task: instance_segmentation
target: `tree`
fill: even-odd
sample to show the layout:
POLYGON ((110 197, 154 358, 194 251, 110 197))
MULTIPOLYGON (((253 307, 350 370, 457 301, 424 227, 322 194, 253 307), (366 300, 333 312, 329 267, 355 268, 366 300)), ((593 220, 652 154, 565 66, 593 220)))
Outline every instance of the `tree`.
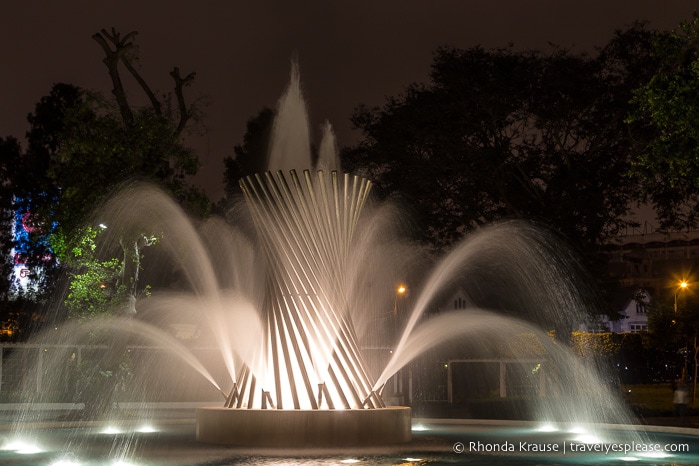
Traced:
MULTIPOLYGON (((14 245, 13 240, 14 209, 13 202, 13 186, 12 181, 16 176, 17 168, 21 163, 21 148, 17 139, 11 137, 6 139, 0 138, 0 277, 10 277, 13 266, 13 262, 11 258, 11 251, 14 245)), ((0 300, 3 301, 8 298, 11 284, 9 280, 5 280, 0 289, 0 300)))
POLYGON ((345 162, 369 175, 383 195, 399 193, 414 206, 425 242, 445 249, 477 225, 503 218, 527 218, 543 222, 564 235, 592 262, 603 239, 628 224, 623 218, 635 198, 636 180, 626 175, 630 169, 629 154, 639 142, 631 137, 633 129, 626 121, 633 84, 643 76, 635 76, 649 61, 649 34, 642 25, 635 25, 626 32, 618 32, 613 40, 594 57, 555 48, 547 54, 533 51, 519 52, 510 48, 493 50, 441 48, 435 52, 430 84, 411 84, 401 96, 390 98, 383 108, 360 107, 351 119, 364 135, 357 145, 342 152, 345 162))
MULTIPOLYGON (((138 295, 150 295, 150 286, 138 288, 138 280, 133 279, 134 273, 126 273, 126 268, 129 263, 140 264, 140 258, 130 258, 131 248, 123 247, 124 257, 101 258, 98 253, 98 237, 102 231, 102 227, 95 227, 87 225, 76 234, 74 240, 69 243, 60 242, 57 238, 54 242, 56 253, 69 271, 70 279, 68 293, 64 303, 71 317, 86 318, 97 316, 109 312, 115 314, 131 314, 135 311, 134 304, 129 298, 134 298, 138 295)), ((156 237, 144 237, 138 243, 140 249, 146 245, 150 246, 158 241, 156 237)))
POLYGON ((235 157, 226 157, 224 161, 225 169, 224 174, 225 192, 227 197, 231 197, 235 193, 239 192, 238 181, 242 177, 265 171, 267 160, 272 129, 276 112, 265 106, 258 114, 247 121, 243 144, 234 146, 235 157))
POLYGON ((681 367, 681 377, 685 379, 692 376, 690 372, 692 365, 697 366, 697 358, 699 354, 699 346, 697 338, 699 337, 699 298, 691 290, 680 294, 677 298, 677 311, 672 300, 657 299, 651 302, 649 307, 648 326, 651 337, 651 343, 659 350, 664 351, 670 348, 676 356, 675 365, 681 367))
POLYGON ((657 34, 654 41, 654 55, 660 64, 655 73, 636 92, 634 98, 635 110, 629 120, 645 125, 645 131, 654 136, 634 161, 634 171, 644 179, 647 198, 655 207, 663 228, 683 229, 696 227, 699 222, 699 129, 696 124, 699 119, 699 14, 695 13, 692 19, 681 23, 679 29, 665 34, 657 34))
MULTIPOLYGON (((174 81, 175 111, 170 101, 158 98, 134 66, 135 55, 134 32, 122 36, 114 30, 110 33, 104 30, 92 37, 102 48, 105 54, 104 62, 112 82, 113 102, 97 94, 80 91, 78 104, 71 106, 65 114, 58 138, 59 143, 50 162, 48 172, 52 181, 60 187, 60 198, 54 208, 59 225, 53 239, 58 250, 63 251, 65 263, 75 265, 78 271, 73 277, 76 288, 72 290, 74 297, 80 288, 89 291, 80 282, 91 277, 80 270, 81 258, 90 257, 86 255, 70 257, 70 252, 80 249, 81 242, 93 241, 94 225, 84 225, 87 214, 105 198, 105 194, 122 185, 125 180, 142 179, 158 182, 187 207, 201 214, 208 210, 208 201, 202 193, 186 184, 186 178, 196 173, 200 163, 193 151, 184 144, 183 133, 189 123, 196 115, 196 108, 187 104, 184 95, 184 88, 192 83, 194 72, 183 78, 176 66, 170 74, 174 81), (125 67, 147 97, 150 105, 143 107, 133 107, 123 86, 120 66, 125 67)), ((153 243, 152 238, 143 232, 133 232, 132 236, 118 238, 123 250, 120 265, 97 263, 98 269, 107 274, 118 271, 121 275, 121 286, 127 286, 126 293, 113 295, 133 303, 139 290, 138 277, 142 247, 153 243)), ((90 269, 90 259, 81 266, 90 269)))
MULTIPOLYGON (((203 193, 187 184, 187 177, 196 173, 199 163, 193 151, 185 145, 184 135, 189 124, 197 119, 197 107, 186 103, 184 91, 194 78, 194 72, 184 77, 176 67, 170 74, 174 82, 173 92, 160 98, 155 95, 134 65, 136 59, 135 32, 122 36, 114 30, 110 33, 103 30, 92 37, 105 52, 105 63, 113 86, 113 100, 65 83, 54 84, 49 95, 42 98, 28 117, 30 128, 27 134, 28 147, 24 154, 18 146, 14 152, 3 144, 3 160, 9 160, 2 174, 3 188, 12 194, 2 200, 15 198, 39 225, 51 225, 52 248, 62 254, 61 263, 65 268, 71 267, 72 277, 79 282, 91 267, 89 259, 82 265, 81 258, 69 256, 86 241, 92 241, 91 233, 96 225, 86 225, 88 215, 103 199, 127 180, 142 179, 157 182, 169 191, 191 211, 202 215, 208 211, 209 203, 203 193), (142 107, 133 106, 122 83, 122 74, 124 67, 147 97, 149 104, 142 107)), ((141 248, 151 242, 151 236, 136 232, 130 237, 119 238, 123 250, 113 256, 120 262, 121 284, 130 283, 130 297, 137 295, 141 248)), ((41 258, 45 256, 38 253, 29 256, 41 258)))

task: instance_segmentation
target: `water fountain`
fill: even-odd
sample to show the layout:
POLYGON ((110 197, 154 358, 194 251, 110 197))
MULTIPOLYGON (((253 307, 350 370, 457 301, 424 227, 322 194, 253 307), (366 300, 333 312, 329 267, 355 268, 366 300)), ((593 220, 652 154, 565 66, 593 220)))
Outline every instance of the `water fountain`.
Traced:
MULTIPOLYGON (((335 171, 312 173, 308 123, 301 94, 298 67, 293 65, 290 85, 279 102, 270 151, 269 172, 243 178, 240 183, 264 253, 267 274, 261 315, 264 328, 260 345, 237 373, 223 408, 200 409, 197 413, 197 438, 202 442, 266 446, 383 444, 410 441, 410 408, 386 408, 366 369, 348 308, 349 302, 345 295, 346 269, 356 227, 372 185, 368 180, 335 171), (300 176, 296 169, 305 169, 300 176)), ((322 144, 324 165, 332 166, 335 146, 326 139, 322 144)))
MULTIPOLYGON (((373 375, 366 364, 361 342, 366 329, 376 325, 375 315, 385 312, 396 277, 414 265, 406 252, 413 248, 392 241, 384 228, 394 226, 390 207, 370 202, 370 180, 340 172, 332 131, 326 124, 319 163, 312 169, 308 122, 300 89, 298 70, 294 65, 290 86, 281 98, 270 151, 269 171, 241 179, 247 213, 256 234, 251 237, 214 219, 198 229, 165 194, 148 185, 129 188, 113 197, 99 214, 115 239, 127 231, 147 231, 162 237, 160 245, 170 259, 168 267, 178 265, 191 293, 159 293, 138 303, 139 318, 95 319, 88 324, 67 324, 59 340, 74 342, 101 332, 113 339, 116 334, 152 343, 169 351, 224 396, 220 406, 196 410, 196 438, 203 444, 307 448, 400 444, 411 441, 411 408, 387 406, 381 395, 390 376, 434 346, 450 341, 481 347, 512 344, 520 334, 529 334, 544 348, 546 363, 554 369, 556 396, 534 400, 541 418, 568 424, 609 420, 629 424, 630 417, 595 371, 583 364, 541 329, 556 323, 565 330, 580 316, 586 303, 573 258, 552 237, 529 223, 507 222, 486 227, 468 237, 435 267, 419 294, 397 342, 385 340, 393 355, 381 372, 373 375), (162 315, 186 316, 204 326, 225 371, 217 373, 188 347, 163 331, 162 315), (423 318, 436 295, 453 283, 456 277, 467 277, 460 281, 471 301, 465 310, 423 318), (516 310, 517 315, 507 314, 489 308, 516 310)), ((53 354, 47 366, 61 367, 69 352, 53 354)), ((135 444, 128 437, 118 457, 128 458, 135 444)), ((163 378, 165 387, 182 379, 178 372, 163 378)), ((33 419, 29 413, 17 418, 18 425, 33 419)), ((71 433, 66 443, 81 444, 71 433)), ((36 337, 45 345, 51 337, 36 337)))

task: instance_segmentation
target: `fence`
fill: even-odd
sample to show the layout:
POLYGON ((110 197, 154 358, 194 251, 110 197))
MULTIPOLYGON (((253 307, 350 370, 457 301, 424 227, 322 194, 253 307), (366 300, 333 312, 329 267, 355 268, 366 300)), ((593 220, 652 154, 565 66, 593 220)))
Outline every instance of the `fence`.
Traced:
MULTIPOLYGON (((68 383, 69 378, 84 361, 104 361, 109 360, 112 349, 105 345, 75 345, 28 343, 2 343, 0 347, 0 394, 33 392, 40 393, 55 389, 68 383)), ((127 346, 123 348, 141 380, 152 379, 151 384, 159 384, 158 391, 173 391, 184 384, 186 380, 196 380, 199 385, 210 385, 205 378, 200 376, 185 362, 167 348, 146 346, 127 346)), ((207 363, 207 368, 218 380, 225 380, 225 370, 221 363, 218 351, 213 348, 192 348, 191 351, 195 358, 207 363)), ((121 352, 110 359, 120 361, 122 357, 121 352)))

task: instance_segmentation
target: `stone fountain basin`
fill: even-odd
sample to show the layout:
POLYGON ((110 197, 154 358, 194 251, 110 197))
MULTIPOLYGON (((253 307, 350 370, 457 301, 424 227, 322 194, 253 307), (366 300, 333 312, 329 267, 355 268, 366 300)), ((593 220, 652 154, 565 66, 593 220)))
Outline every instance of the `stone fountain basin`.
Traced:
POLYGON ((234 409, 219 407, 209 407, 196 409, 196 441, 213 444, 256 447, 339 447, 385 445, 409 442, 411 438, 411 409, 407 407, 391 407, 376 409, 336 410, 284 410, 262 409, 234 409))

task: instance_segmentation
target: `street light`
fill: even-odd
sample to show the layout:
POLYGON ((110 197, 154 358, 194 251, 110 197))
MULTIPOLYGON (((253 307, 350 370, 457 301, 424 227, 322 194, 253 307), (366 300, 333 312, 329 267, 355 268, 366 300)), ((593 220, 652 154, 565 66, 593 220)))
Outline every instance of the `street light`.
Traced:
POLYGON ((675 315, 677 312, 677 298, 679 291, 684 290, 688 287, 688 283, 684 280, 682 280, 679 284, 675 291, 674 296, 674 309, 675 315))
POLYGON ((399 285, 396 290, 396 294, 394 300, 394 304, 393 315, 397 317, 397 303, 398 297, 403 295, 406 293, 407 289, 404 285, 399 285))

